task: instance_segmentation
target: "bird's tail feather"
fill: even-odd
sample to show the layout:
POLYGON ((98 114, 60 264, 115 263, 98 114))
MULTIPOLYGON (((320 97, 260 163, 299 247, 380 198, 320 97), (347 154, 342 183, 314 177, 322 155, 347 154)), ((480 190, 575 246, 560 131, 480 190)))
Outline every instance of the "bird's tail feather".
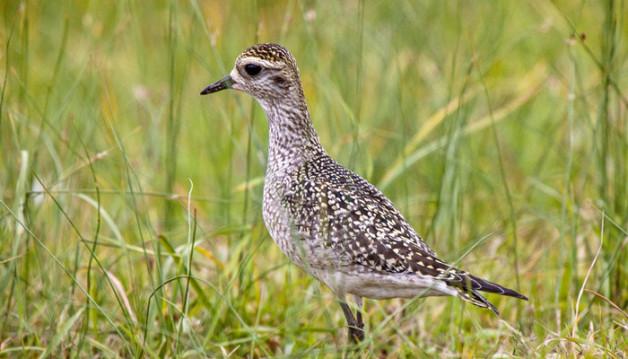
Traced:
POLYGON ((514 297, 519 299, 528 300, 526 296, 521 294, 514 290, 475 276, 468 274, 467 275, 472 283, 472 289, 486 292, 499 294, 501 295, 514 297))
POLYGON ((519 299, 528 300, 527 297, 513 290, 464 272, 463 277, 465 283, 456 287, 460 298, 477 306, 490 309, 496 314, 499 315, 498 311, 494 305, 490 303, 487 299, 480 294, 480 291, 514 297, 519 299))
POLYGON ((464 289, 460 288, 456 288, 459 293, 458 297, 467 302, 471 303, 475 305, 483 308, 487 308, 494 312, 497 315, 499 315, 499 312, 496 307, 478 292, 474 290, 465 291, 464 289))
POLYGON ((485 298, 479 292, 488 292, 517 298, 519 299, 528 300, 528 298, 514 290, 475 276, 469 273, 456 268, 434 257, 428 257, 432 260, 428 264, 427 268, 433 270, 432 275, 440 272, 440 277, 449 286, 455 289, 458 293, 458 297, 477 306, 491 309, 494 313, 499 314, 496 308, 485 298))

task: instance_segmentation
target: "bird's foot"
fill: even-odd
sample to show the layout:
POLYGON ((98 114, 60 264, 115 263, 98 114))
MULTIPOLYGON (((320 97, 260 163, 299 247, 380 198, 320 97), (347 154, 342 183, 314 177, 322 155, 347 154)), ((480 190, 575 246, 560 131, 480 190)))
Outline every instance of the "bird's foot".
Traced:
POLYGON ((363 326, 358 327, 358 326, 353 325, 352 327, 351 324, 348 328, 349 339, 350 338, 352 342, 356 344, 364 340, 364 331, 363 326))

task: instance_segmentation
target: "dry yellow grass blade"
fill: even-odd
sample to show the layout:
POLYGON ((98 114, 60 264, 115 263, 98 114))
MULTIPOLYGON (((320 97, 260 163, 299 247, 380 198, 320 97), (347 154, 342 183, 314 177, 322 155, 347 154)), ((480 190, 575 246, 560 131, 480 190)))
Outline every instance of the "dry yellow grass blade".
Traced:
POLYGON ((224 265, 222 261, 215 257, 211 251, 201 247, 195 246, 195 250, 203 256, 213 262, 220 270, 224 270, 224 265))
MULTIPOLYGON (((408 154, 412 152, 427 136, 431 132, 450 114, 457 110, 460 106, 464 104, 472 98, 479 92, 480 88, 478 87, 468 91, 467 91, 461 96, 459 96, 449 102, 447 105, 440 109, 429 118, 404 148, 404 153, 408 154)), ((402 161, 402 159, 398 159, 397 161, 402 161)))
POLYGON ((131 306, 127 294, 126 296, 126 291, 122 283, 113 273, 109 271, 104 271, 110 280, 114 288, 121 300, 130 318, 134 324, 138 323, 136 314, 134 312, 131 306))
MULTIPOLYGON (((404 151, 393 163, 385 173, 378 185, 382 190, 413 164, 430 153, 446 145, 446 138, 443 137, 418 147, 431 131, 437 127, 446 117, 478 93, 479 88, 467 92, 462 96, 451 101, 429 118, 424 126, 414 135, 409 144, 405 146, 404 151)), ((467 135, 488 127, 491 123, 501 121, 536 95, 545 79, 547 73, 545 64, 537 64, 529 73, 522 77, 526 79, 512 92, 520 95, 501 107, 477 120, 470 121, 463 131, 463 135, 467 135)), ((514 81, 508 80, 509 85, 514 81)))
POLYGON ((478 93, 479 88, 475 88, 471 90, 464 93, 464 94, 453 99, 447 104, 436 112, 426 120, 424 124, 404 148, 402 155, 394 162, 384 176, 380 184, 381 187, 388 185, 397 175, 401 173, 400 169, 404 166, 404 161, 407 166, 407 157, 414 152, 421 143, 446 117, 472 98, 478 93))
POLYGON ((235 193, 239 192, 243 192, 247 190, 250 190, 263 184, 264 178, 261 176, 257 177, 252 178, 245 182, 239 184, 234 187, 232 191, 235 193))

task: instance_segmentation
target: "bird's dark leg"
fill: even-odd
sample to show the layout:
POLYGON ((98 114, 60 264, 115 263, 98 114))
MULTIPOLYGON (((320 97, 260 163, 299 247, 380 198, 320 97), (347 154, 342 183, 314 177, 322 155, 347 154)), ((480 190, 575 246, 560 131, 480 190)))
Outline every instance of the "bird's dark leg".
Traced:
MULTIPOLYGON (((353 343, 357 343, 364 339, 363 323, 361 327, 354 317, 352 312, 348 304, 344 302, 339 302, 347 321, 348 327, 348 334, 350 338, 353 343)), ((360 313, 358 311, 359 319, 361 323, 362 318, 360 313)))
POLYGON ((357 326, 362 332, 362 338, 364 335, 364 324, 362 316, 362 298, 358 296, 355 296, 356 304, 357 304, 356 317, 356 322, 357 326))

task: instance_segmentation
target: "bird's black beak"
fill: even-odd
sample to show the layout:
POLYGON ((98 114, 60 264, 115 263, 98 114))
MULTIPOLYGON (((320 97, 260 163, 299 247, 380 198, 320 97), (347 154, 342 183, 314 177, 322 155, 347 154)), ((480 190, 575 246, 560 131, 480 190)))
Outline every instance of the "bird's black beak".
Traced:
POLYGON ((234 82, 232 78, 229 75, 224 78, 207 86, 207 87, 200 92, 200 95, 204 95, 213 93, 226 89, 231 88, 234 82))

